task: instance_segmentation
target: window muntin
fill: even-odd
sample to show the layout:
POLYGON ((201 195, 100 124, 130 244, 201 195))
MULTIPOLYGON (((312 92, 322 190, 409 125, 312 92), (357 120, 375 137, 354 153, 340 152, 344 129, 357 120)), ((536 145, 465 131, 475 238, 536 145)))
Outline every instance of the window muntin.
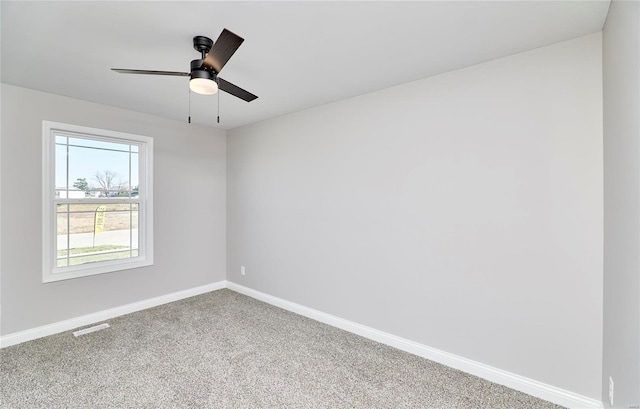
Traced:
POLYGON ((48 282, 144 266, 153 264, 151 188, 152 139, 147 137, 43 121, 44 150, 43 157, 45 163, 43 213, 44 222, 43 242, 44 248, 43 281, 48 282))

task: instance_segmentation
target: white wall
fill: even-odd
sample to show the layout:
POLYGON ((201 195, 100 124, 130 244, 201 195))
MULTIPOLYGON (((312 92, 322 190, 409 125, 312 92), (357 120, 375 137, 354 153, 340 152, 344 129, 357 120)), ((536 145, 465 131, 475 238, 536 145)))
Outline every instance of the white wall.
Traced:
POLYGON ((224 280, 226 265, 225 219, 226 191, 226 132, 97 104, 2 84, 1 89, 1 158, 0 169, 2 190, 1 263, 2 335, 8 334, 166 294, 224 280), (41 215, 42 165, 41 161, 42 119, 154 137, 154 235, 155 265, 150 267, 51 283, 42 284, 41 215))
POLYGON ((604 239, 604 339, 602 399, 609 408, 609 376, 614 379, 614 406, 621 408, 637 407, 640 403, 640 3, 636 1, 615 1, 611 5, 603 33, 604 115, 604 239))
POLYGON ((602 149, 601 35, 596 34, 381 91, 229 131, 227 155, 227 279, 272 295, 599 400, 601 395, 603 198, 602 149), (246 266, 246 277, 239 274, 240 264, 246 266))

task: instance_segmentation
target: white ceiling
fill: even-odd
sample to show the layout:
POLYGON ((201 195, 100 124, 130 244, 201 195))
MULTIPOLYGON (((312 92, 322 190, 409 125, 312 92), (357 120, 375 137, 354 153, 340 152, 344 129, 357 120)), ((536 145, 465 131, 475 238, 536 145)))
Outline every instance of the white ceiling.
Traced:
POLYGON ((200 55, 192 48, 192 36, 204 35, 215 40, 225 26, 246 40, 222 71, 221 77, 259 96, 258 100, 248 103, 224 93, 220 95, 221 124, 216 124, 217 97, 191 94, 191 122, 227 129, 401 84, 602 30, 610 1, 496 1, 366 2, 92 2, 31 2, 2 0, 1 5, 1 82, 185 121, 188 113, 188 78, 117 74, 109 68, 189 71, 189 62, 200 55))

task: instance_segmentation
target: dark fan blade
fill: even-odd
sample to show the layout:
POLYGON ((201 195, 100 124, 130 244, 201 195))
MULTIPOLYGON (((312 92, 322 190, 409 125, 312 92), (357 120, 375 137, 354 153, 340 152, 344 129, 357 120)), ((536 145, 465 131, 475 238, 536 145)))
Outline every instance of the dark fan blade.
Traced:
POLYGON ((237 97, 246 101, 250 102, 258 98, 257 96, 229 82, 219 77, 218 78, 218 83, 219 89, 237 97))
POLYGON ((207 55, 204 60, 203 65, 212 69, 219 73, 244 40, 244 39, 225 28, 220 35, 207 55))
POLYGON ((112 70, 120 73, 131 74, 140 74, 155 75, 178 76, 190 76, 190 74, 185 72, 165 71, 142 70, 122 69, 118 69, 112 68, 112 70))

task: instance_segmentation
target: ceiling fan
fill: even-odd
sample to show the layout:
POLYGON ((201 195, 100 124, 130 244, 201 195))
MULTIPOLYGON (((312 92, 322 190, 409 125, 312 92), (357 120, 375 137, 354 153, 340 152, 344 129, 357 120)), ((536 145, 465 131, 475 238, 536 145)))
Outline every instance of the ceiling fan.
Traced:
POLYGON ((259 97, 217 76, 224 66, 242 43, 244 39, 225 28, 217 39, 215 43, 209 38, 204 36, 197 36, 193 38, 193 46, 195 50, 201 53, 201 59, 191 60, 190 72, 161 71, 111 68, 118 73, 133 74, 179 76, 190 77, 189 88, 194 92, 205 95, 212 95, 221 90, 249 102, 259 97))

